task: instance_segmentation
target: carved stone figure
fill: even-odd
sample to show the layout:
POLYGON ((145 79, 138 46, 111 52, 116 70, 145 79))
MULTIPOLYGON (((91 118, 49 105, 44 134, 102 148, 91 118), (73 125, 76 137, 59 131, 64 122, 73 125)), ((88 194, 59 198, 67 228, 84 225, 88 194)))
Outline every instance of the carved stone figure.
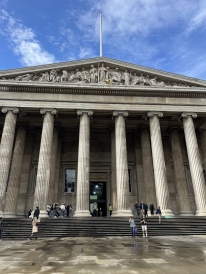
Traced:
POLYGON ((57 71, 58 70, 54 69, 50 71, 50 81, 55 82, 57 81, 57 71))
POLYGON ((99 69, 99 80, 100 82, 104 82, 106 80, 106 76, 107 70, 104 66, 104 63, 102 63, 102 65, 99 69))
POLYGON ((15 80, 18 81, 27 81, 31 80, 32 76, 31 74, 24 74, 26 75, 21 75, 16 77, 15 80))
POLYGON ((139 83, 139 78, 136 74, 135 72, 131 80, 131 85, 135 85, 139 83))
POLYGON ((120 84, 120 83, 122 79, 121 74, 118 70, 118 68, 116 68, 115 71, 112 72, 111 75, 112 82, 115 83, 120 84))
POLYGON ((63 73, 61 77, 61 82, 64 83, 68 81, 68 72, 65 70, 63 70, 62 73, 63 73))
POLYGON ((125 85, 130 85, 130 82, 131 74, 126 71, 128 70, 125 70, 124 74, 123 72, 123 77, 122 77, 124 81, 125 85))
POLYGON ((81 73, 77 67, 75 75, 75 80, 76 78, 79 82, 81 79, 81 73))
POLYGON ((143 86, 145 82, 145 78, 141 72, 141 74, 139 78, 139 83, 142 87, 143 86))
POLYGON ((49 78, 49 73, 47 72, 43 73, 42 72, 40 79, 39 77, 39 82, 49 82, 50 76, 49 78))
POLYGON ((97 76, 98 78, 97 70, 98 69, 94 68, 94 65, 91 65, 90 74, 90 82, 93 83, 97 83, 97 76))
POLYGON ((85 81, 85 82, 89 79, 87 78, 88 72, 84 69, 86 68, 82 67, 81 76, 80 74, 80 79, 81 81, 85 81))

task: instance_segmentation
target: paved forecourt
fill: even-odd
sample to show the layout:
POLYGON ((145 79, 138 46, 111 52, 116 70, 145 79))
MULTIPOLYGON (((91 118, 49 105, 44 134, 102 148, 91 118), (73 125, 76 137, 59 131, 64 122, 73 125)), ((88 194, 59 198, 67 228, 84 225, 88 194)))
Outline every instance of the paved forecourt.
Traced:
POLYGON ((55 238, 20 241, 1 241, 0 246, 0 272, 7 273, 100 273, 100 271, 105 273, 156 273, 161 274, 180 273, 204 273, 206 268, 206 236, 172 236, 168 237, 152 237, 148 239, 138 237, 134 238, 130 237, 86 238, 55 238))

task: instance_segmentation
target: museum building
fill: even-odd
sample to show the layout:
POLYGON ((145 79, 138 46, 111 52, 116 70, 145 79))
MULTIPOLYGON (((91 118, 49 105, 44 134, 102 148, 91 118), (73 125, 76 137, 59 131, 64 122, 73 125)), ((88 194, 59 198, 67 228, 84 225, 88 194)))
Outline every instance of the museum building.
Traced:
POLYGON ((40 207, 42 217, 47 217, 47 204, 58 202, 72 205, 75 217, 89 217, 91 206, 96 201, 104 216, 108 216, 108 205, 113 204, 113 217, 130 216, 135 213, 134 203, 143 201, 161 207, 163 215, 190 216, 206 216, 206 196, 205 177, 206 155, 206 81, 153 69, 103 57, 89 59, 0 71, 0 134, 1 138, 0 151, 0 215, 7 217, 23 217, 30 209, 34 210, 36 206, 40 207))

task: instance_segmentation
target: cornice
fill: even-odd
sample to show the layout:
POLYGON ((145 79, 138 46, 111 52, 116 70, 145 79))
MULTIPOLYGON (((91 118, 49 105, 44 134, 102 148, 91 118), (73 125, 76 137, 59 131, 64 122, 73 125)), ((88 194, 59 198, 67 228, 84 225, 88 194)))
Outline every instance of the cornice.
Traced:
POLYGON ((28 82, 0 81, 0 91, 7 92, 44 93, 67 94, 79 94, 98 95, 121 96, 154 97, 159 97, 192 98, 206 98, 206 89, 198 87, 187 88, 159 87, 145 87, 121 86, 101 85, 97 84, 83 85, 58 83, 38 83, 28 82))

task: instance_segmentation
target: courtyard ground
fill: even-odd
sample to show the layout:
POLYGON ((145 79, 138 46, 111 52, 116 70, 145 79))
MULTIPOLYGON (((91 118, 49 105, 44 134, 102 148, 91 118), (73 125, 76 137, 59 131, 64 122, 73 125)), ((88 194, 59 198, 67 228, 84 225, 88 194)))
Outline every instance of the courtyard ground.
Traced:
POLYGON ((105 274, 110 273, 123 273, 127 274, 134 273, 172 274, 201 273, 206 273, 206 236, 174 236, 168 237, 152 237, 147 239, 139 237, 134 238, 130 237, 87 238, 47 238, 35 240, 13 241, 3 239, 0 243, 0 273, 57 273, 75 273, 92 274, 101 273, 105 274))

